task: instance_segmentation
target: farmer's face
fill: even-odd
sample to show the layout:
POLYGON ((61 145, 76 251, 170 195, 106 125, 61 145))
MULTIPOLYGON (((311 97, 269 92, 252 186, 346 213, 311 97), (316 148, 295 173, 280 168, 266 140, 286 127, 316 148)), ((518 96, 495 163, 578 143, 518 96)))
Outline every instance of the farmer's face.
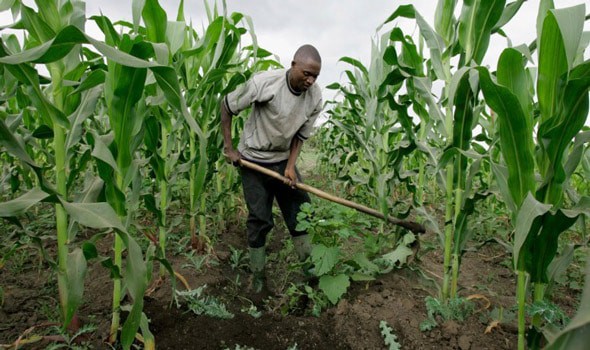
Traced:
POLYGON ((304 59, 293 60, 290 73, 290 81, 291 87, 297 91, 303 92, 308 90, 315 82, 317 78, 320 73, 321 68, 321 64, 310 58, 302 58, 304 59))

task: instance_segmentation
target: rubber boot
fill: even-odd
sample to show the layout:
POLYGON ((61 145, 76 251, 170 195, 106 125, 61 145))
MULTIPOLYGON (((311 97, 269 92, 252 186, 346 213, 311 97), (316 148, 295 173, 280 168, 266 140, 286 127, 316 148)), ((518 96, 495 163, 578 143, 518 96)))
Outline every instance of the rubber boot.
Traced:
MULTIPOLYGON (((312 250, 311 237, 307 234, 299 236, 293 237, 293 242, 296 253, 300 262, 305 262, 311 254, 312 250)), ((315 282, 316 277, 315 274, 315 270, 313 264, 309 263, 305 263, 302 268, 304 274, 308 282, 315 282)))
POLYGON ((255 293, 261 293, 266 287, 265 265, 266 255, 265 250, 265 246, 258 248, 249 248, 250 265, 250 269, 252 273, 252 277, 250 286, 251 290, 255 293))
POLYGON ((304 262, 311 254, 312 248, 311 241, 311 237, 307 234, 299 236, 293 237, 293 241, 294 247, 298 257, 299 261, 304 262))

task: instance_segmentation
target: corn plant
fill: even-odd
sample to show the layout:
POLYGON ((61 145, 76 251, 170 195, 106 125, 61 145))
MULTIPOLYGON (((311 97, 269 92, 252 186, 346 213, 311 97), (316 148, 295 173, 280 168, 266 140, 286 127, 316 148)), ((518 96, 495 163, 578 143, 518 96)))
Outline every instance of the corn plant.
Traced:
MULTIPOLYGON (((442 288, 442 300, 457 297, 457 283, 461 256, 471 233, 467 226, 469 216, 473 213, 476 202, 486 197, 485 183, 481 189, 473 188, 473 180, 478 174, 485 151, 473 152, 473 128, 479 123, 483 107, 479 95, 478 75, 470 71, 469 66, 480 63, 485 56, 491 35, 496 32, 512 18, 522 3, 518 1, 506 5, 506 1, 466 1, 462 3, 461 14, 457 20, 454 16, 458 1, 439 0, 435 14, 435 30, 430 26, 412 5, 400 6, 384 23, 390 22, 401 17, 415 19, 420 31, 420 35, 429 50, 428 69, 425 74, 413 73, 408 84, 416 111, 421 120, 418 148, 432 164, 428 167, 435 169, 434 174, 446 194, 444 233, 434 225, 434 230, 440 232, 444 250, 444 276, 442 288), (438 81, 445 85, 439 98, 432 91, 432 86, 438 81), (451 59, 457 60, 456 68, 452 69, 451 59), (434 137, 426 138, 427 132, 434 137)), ((423 185, 423 167, 419 171, 419 184, 423 185)), ((421 193, 417 202, 423 201, 421 193)))
POLYGON ((587 336, 590 326, 590 260, 588 260, 586 271, 586 280, 579 308, 576 314, 570 323, 561 331, 553 333, 548 346, 545 348, 549 350, 578 349, 583 349, 587 344, 587 336))
MULTIPOLYGON (((81 139, 84 121, 94 112, 97 95, 96 87, 102 84, 105 75, 99 71, 86 71, 90 64, 79 62, 79 44, 91 44, 106 52, 107 56, 119 61, 129 60, 126 55, 85 35, 79 22, 85 20, 82 2, 56 1, 39 4, 40 12, 19 4, 22 18, 20 23, 27 29, 26 41, 29 48, 20 52, 9 53, 2 44, 2 64, 6 71, 13 75, 28 92, 40 122, 53 131, 48 138, 53 138, 54 170, 56 177, 56 186, 47 183, 39 167, 31 158, 16 136, 8 128, 2 127, 2 142, 7 151, 20 159, 37 173, 40 185, 18 198, 2 204, 2 217, 15 217, 40 201, 56 202, 56 221, 58 240, 58 283, 64 326, 70 322, 82 300, 84 275, 86 270, 86 257, 79 247, 69 253, 68 222, 76 223, 95 228, 114 228, 129 251, 126 277, 127 283, 135 293, 135 300, 143 300, 137 296, 143 293, 137 282, 145 278, 145 269, 140 248, 127 234, 126 229, 111 206, 106 203, 88 202, 102 186, 102 182, 96 180, 79 203, 69 202, 68 175, 68 164, 87 164, 89 152, 83 152, 83 158, 76 162, 75 152, 81 139), (49 82, 41 82, 34 64, 46 64, 51 76, 49 82), (72 79, 77 84, 63 84, 66 79, 72 79), (60 12, 67 16, 59 17, 60 12)), ((90 142, 81 149, 92 147, 92 155, 98 162, 117 167, 101 139, 89 137, 90 142)), ((141 322, 136 322, 137 318, 129 317, 124 328, 124 348, 129 347, 141 322)), ((78 169, 70 173, 71 184, 75 183, 73 174, 80 173, 78 169)))
MULTIPOLYGON (((589 61, 582 62, 582 53, 585 47, 581 40, 584 20, 585 7, 581 5, 564 9, 553 9, 552 1, 542 1, 539 8, 537 48, 538 66, 535 95, 531 95, 533 75, 526 66, 528 53, 511 48, 504 51, 499 59, 495 80, 485 68, 478 68, 482 88, 486 102, 498 114, 499 146, 506 166, 495 166, 496 177, 504 198, 512 212, 515 235, 513 258, 518 275, 517 295, 519 308, 519 349, 525 348, 525 313, 527 280, 534 285, 533 302, 544 301, 546 285, 549 281, 547 270, 556 255, 559 236, 577 221, 580 216, 589 213, 589 197, 575 195, 565 201, 563 190, 580 160, 579 143, 588 136, 580 131, 588 117, 589 61), (536 145, 534 141, 535 123, 538 129, 536 145), (541 177, 541 184, 535 180, 536 172, 541 177), (538 107, 532 102, 536 99, 538 107)), ((533 319, 533 333, 540 331, 541 319, 536 315, 533 319)), ((540 345, 540 336, 535 336, 530 346, 537 349, 540 345)))
MULTIPOLYGON (((20 15, 20 20, 14 27, 19 26, 27 31, 24 38, 26 50, 18 51, 19 47, 12 42, 9 49, 2 43, 1 51, 3 71, 18 81, 19 88, 30 97, 29 101, 34 108, 33 116, 37 120, 29 125, 45 131, 44 138, 53 140, 49 159, 55 179, 55 185, 48 183, 41 169, 29 155, 28 148, 15 130, 2 123, 2 142, 5 149, 36 172, 39 185, 17 199, 4 203, 3 217, 17 216, 36 203, 43 200, 55 203, 58 252, 58 286, 64 328, 71 321, 82 299, 83 279, 86 269, 86 261, 80 249, 69 252, 68 243, 72 237, 68 237, 68 226, 75 221, 94 227, 99 221, 89 220, 87 210, 93 208, 100 209, 96 216, 105 215, 112 219, 110 209, 102 204, 68 203, 72 176, 80 172, 80 168, 74 169, 69 165, 75 165, 74 150, 79 140, 75 132, 79 120, 85 119, 92 113, 97 97, 96 90, 75 89, 64 84, 65 79, 80 84, 86 81, 85 66, 79 59, 80 48, 68 42, 66 32, 78 31, 83 28, 85 19, 79 12, 85 7, 82 1, 51 1, 39 6, 39 12, 18 2, 13 3, 13 10, 20 15), (41 81, 35 64, 45 65, 50 75, 50 81, 41 81), (65 46, 65 52, 55 49, 59 45, 65 46)), ((115 227, 120 226, 115 220, 108 220, 102 227, 115 227)), ((17 105, 28 100, 17 100, 17 105)))
MULTIPOLYGON (((202 133, 191 133, 182 137, 184 143, 188 137, 189 149, 188 159, 189 171, 189 205, 190 219, 189 228, 193 244, 200 245, 208 243, 206 216, 207 206, 206 186, 216 177, 215 187, 209 187, 217 190, 217 217, 224 218, 224 208, 221 198, 226 197, 224 186, 235 181, 235 172, 228 168, 221 156, 222 142, 219 124, 217 118, 220 98, 231 91, 239 84, 243 82, 255 71, 279 65, 276 61, 267 58, 271 53, 258 47, 251 20, 240 13, 227 14, 224 4, 220 15, 216 6, 212 10, 206 6, 209 23, 201 37, 188 25, 186 29, 183 43, 175 58, 174 66, 179 76, 183 90, 187 92, 187 103, 202 133), (241 48, 242 36, 248 33, 248 28, 254 45, 241 48), (247 27, 241 26, 245 22, 247 27), (224 184, 223 177, 227 178, 224 184)), ((178 21, 185 22, 180 9, 178 21)), ((214 194, 215 190, 208 193, 214 194)), ((239 122, 235 127, 239 128, 239 122)))
POLYGON ((354 69, 345 71, 349 81, 348 85, 332 84, 328 87, 339 91, 343 98, 342 103, 329 102, 336 105, 328 113, 330 127, 323 131, 324 143, 322 158, 334 164, 333 168, 341 179, 348 185, 355 185, 357 190, 369 190, 365 194, 371 205, 376 206, 388 217, 392 208, 397 215, 407 215, 412 204, 399 199, 393 198, 394 188, 402 184, 411 192, 415 191, 411 178, 412 172, 405 168, 402 160, 416 148, 415 139, 415 127, 408 112, 409 100, 405 94, 396 100, 395 95, 404 87, 405 75, 404 70, 419 70, 421 66, 421 59, 411 39, 404 37, 399 29, 382 35, 378 42, 373 42, 371 60, 368 68, 357 60, 350 57, 342 57, 341 61, 350 64, 354 69), (397 65, 396 57, 389 49, 400 41, 406 66, 397 65))

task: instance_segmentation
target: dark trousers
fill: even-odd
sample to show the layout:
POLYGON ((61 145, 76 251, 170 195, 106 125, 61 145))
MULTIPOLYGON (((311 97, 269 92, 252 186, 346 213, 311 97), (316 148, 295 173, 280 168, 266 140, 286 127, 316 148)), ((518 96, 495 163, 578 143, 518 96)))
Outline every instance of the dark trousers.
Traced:
MULTIPOLYGON (((273 200, 276 198, 278 204, 289 232, 294 237, 306 234, 306 231, 296 231, 297 219, 297 215, 302 204, 310 202, 310 197, 306 192, 289 187, 279 180, 245 167, 240 168, 242 178, 243 190, 245 199, 249 213, 247 221, 247 231, 249 247, 254 248, 264 247, 267 235, 274 226, 272 211, 273 200)), ((283 175, 287 162, 286 160, 276 163, 269 164, 257 163, 257 164, 283 175)), ((297 171, 298 178, 301 179, 299 172, 297 171)))

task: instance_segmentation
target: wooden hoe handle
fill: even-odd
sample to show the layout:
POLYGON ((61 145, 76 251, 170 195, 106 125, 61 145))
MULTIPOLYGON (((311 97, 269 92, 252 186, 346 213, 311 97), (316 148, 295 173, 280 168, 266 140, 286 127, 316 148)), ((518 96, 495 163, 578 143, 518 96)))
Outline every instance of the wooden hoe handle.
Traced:
MULTIPOLYGON (((294 185, 299 189, 330 201, 355 209, 362 212, 387 221, 393 224, 406 228, 416 234, 424 233, 425 229, 424 226, 416 222, 403 220, 397 218, 386 216, 382 213, 376 210, 354 202, 333 195, 303 183, 298 182, 294 185)), ((276 172, 244 159, 239 160, 240 165, 259 172, 285 182, 289 179, 276 172)))

